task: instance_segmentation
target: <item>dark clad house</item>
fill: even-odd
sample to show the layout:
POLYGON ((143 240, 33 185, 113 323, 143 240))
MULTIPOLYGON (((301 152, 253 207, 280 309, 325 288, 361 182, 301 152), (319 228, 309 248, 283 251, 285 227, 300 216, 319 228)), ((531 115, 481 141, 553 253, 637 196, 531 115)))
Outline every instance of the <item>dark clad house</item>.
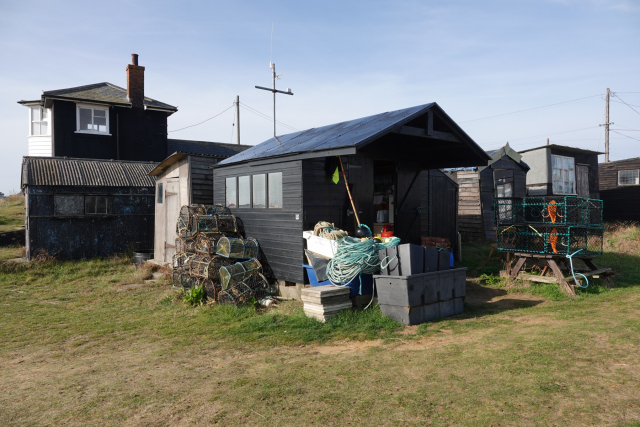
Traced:
POLYGON ((105 82, 65 89, 44 91, 39 100, 18 102, 29 107, 29 155, 142 161, 161 161, 167 157, 167 117, 177 111, 176 107, 145 96, 144 83, 144 75, 145 67, 139 66, 137 55, 133 54, 132 64, 126 66, 127 82, 127 89, 105 82))
POLYGON ((147 175, 157 164, 149 162, 113 161, 49 157, 23 157, 21 190, 25 193, 26 241, 26 257, 30 259, 42 253, 69 259, 77 259, 108 255, 130 249, 149 248, 153 245, 155 178, 147 175))
POLYGON ((599 179, 600 197, 603 201, 604 206, 603 213, 603 219, 606 221, 640 221, 640 157, 599 164, 599 179))
POLYGON ((376 219, 375 200, 380 195, 389 203, 389 223, 395 226, 395 233, 403 242, 420 243, 420 237, 430 230, 437 236, 441 231, 435 228, 456 230, 457 186, 439 171, 431 173, 432 169, 486 165, 489 157, 436 103, 432 103, 298 132, 273 138, 218 163, 214 168, 214 202, 229 206, 243 221, 246 234, 258 240, 266 262, 278 280, 304 284, 302 230, 312 230, 317 221, 328 221, 345 230, 354 230, 356 225, 342 176, 337 184, 331 179, 340 156, 344 164, 347 178, 361 222, 371 226, 376 219))
POLYGON ((154 260, 159 263, 169 263, 175 253, 176 224, 181 206, 195 204, 202 204, 209 205, 213 204, 213 174, 212 167, 220 161, 230 157, 249 148, 250 146, 234 144, 168 139, 168 147, 173 153, 154 168, 149 174, 156 178, 154 250, 154 260))

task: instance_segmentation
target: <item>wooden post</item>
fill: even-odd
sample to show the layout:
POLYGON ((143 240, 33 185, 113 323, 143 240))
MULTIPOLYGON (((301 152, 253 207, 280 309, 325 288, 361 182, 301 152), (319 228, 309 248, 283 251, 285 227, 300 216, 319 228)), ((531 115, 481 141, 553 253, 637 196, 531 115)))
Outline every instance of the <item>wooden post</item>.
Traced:
POLYGON ((343 163, 341 159, 341 156, 338 156, 339 159, 342 172, 348 194, 357 223, 357 226, 361 225, 360 224, 359 218, 351 195, 347 180, 344 170, 343 163))
POLYGON ((565 290, 570 296, 576 296, 575 292, 572 286, 571 286, 565 281, 562 273, 555 261, 551 257, 547 261, 549 266, 554 274, 559 283, 565 290))

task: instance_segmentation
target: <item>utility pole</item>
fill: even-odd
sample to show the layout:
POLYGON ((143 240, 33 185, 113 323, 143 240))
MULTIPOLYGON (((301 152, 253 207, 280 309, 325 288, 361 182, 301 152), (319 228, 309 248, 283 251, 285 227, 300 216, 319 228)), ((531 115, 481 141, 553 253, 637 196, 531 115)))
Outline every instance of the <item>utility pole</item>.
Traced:
POLYGON ((281 91, 276 89, 276 80, 279 79, 282 74, 276 76, 275 63, 270 63, 270 67, 272 70, 272 77, 273 85, 272 89, 264 87, 258 86, 254 87, 263 90, 271 91, 273 94, 273 119, 274 137, 276 137, 276 93, 279 93, 289 95, 293 95, 290 88, 287 88, 287 91, 281 91))
POLYGON ((239 97, 237 94, 235 103, 236 109, 237 127, 236 132, 237 130, 237 144, 240 145, 240 110, 239 106, 240 100, 239 102, 239 97))
POLYGON ((613 124, 609 120, 610 90, 611 89, 607 88, 606 95, 605 119, 605 123, 599 126, 605 126, 605 163, 609 163, 609 126, 613 124))

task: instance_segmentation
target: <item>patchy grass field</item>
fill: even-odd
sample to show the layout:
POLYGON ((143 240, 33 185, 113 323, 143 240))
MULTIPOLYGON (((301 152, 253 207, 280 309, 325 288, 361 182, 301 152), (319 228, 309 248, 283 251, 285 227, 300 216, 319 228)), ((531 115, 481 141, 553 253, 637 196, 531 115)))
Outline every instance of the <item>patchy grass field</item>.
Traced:
MULTIPOLYGON (((193 308, 183 303, 166 279, 150 282, 151 269, 136 271, 127 257, 79 262, 48 261, 19 264, 0 262, 0 302, 3 316, 0 331, 0 425, 243 425, 269 426, 322 425, 441 425, 486 426, 591 425, 640 426, 640 251, 636 227, 620 227, 607 230, 607 253, 596 263, 616 268, 616 289, 609 290, 596 284, 573 300, 545 286, 510 286, 492 276, 502 266, 497 259, 485 265, 488 248, 481 244, 465 246, 465 262, 472 276, 486 275, 486 280, 469 280, 465 314, 416 327, 404 327, 382 316, 379 309, 347 314, 322 324, 305 317, 298 302, 286 302, 267 312, 221 306, 193 308)), ((15 253, 0 254, 2 258, 13 258, 15 253)))
POLYGON ((20 194, 14 194, 0 200, 0 232, 2 232, 21 229, 25 224, 24 213, 24 197, 20 194))

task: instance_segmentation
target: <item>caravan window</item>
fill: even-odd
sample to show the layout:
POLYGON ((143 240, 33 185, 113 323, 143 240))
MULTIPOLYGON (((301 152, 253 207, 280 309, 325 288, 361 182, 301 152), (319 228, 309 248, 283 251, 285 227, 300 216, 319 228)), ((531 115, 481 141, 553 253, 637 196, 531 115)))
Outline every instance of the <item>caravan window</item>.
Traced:
POLYGON ((236 177, 231 178, 226 178, 226 194, 225 192, 226 198, 226 206, 229 208, 237 208, 237 186, 236 177))
POLYGON ((238 208, 251 208, 251 187, 250 176, 240 176, 238 179, 238 208))
POLYGON ((553 155, 551 156, 552 168, 552 176, 553 194, 576 194, 575 185, 575 158, 553 155))
POLYGON ((278 172, 276 173, 269 173, 268 176, 269 203, 269 208, 283 208, 282 178, 282 172, 278 172))

